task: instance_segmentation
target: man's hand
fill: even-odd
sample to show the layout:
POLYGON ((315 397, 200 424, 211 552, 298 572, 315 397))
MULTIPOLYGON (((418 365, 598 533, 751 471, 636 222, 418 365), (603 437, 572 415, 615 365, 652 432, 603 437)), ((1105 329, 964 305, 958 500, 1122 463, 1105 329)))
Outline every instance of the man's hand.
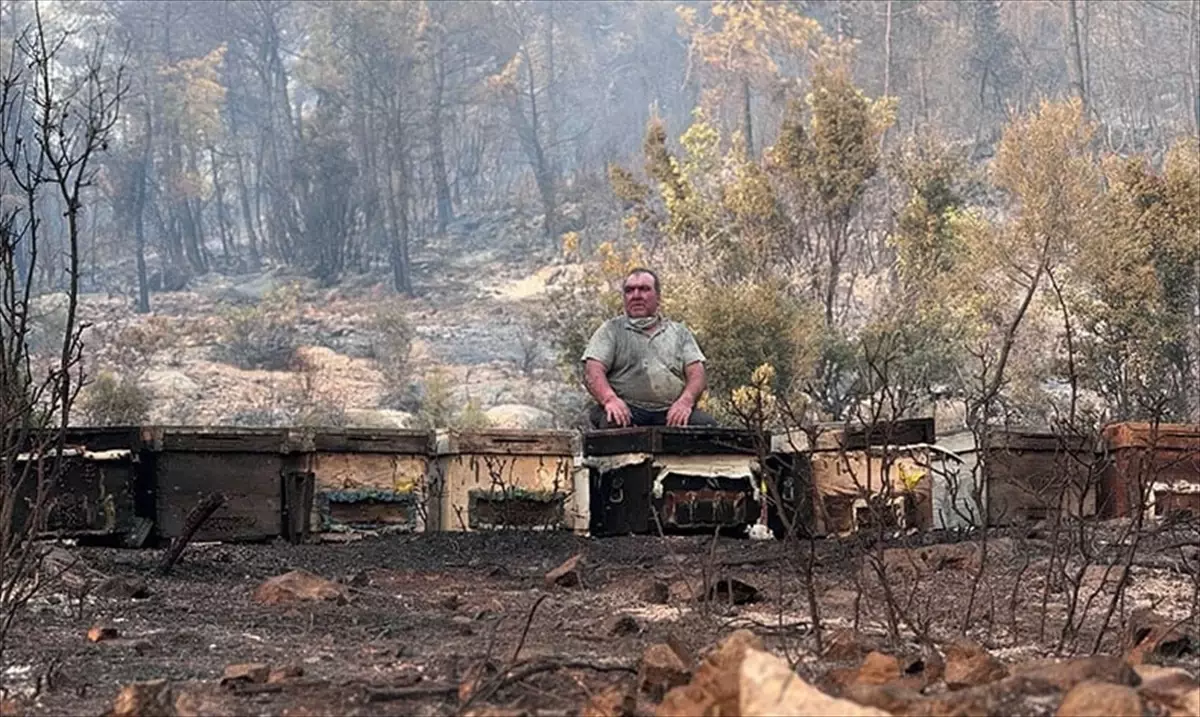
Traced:
POLYGON ((632 417, 631 412, 625 401, 614 395, 603 404, 609 424, 621 427, 628 427, 632 422, 632 417))
POLYGON ((667 413, 666 422, 668 426, 687 426, 694 406, 693 401, 685 395, 677 399, 670 407, 667 413))

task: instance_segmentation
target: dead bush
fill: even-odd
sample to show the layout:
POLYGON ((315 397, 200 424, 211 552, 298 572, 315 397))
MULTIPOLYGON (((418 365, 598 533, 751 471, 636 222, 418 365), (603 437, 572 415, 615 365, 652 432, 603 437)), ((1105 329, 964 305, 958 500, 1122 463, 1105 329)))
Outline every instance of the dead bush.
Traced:
POLYGON ((491 424, 475 399, 468 399, 465 406, 459 407, 456 403, 451 378, 445 370, 437 368, 428 373, 420 384, 420 402, 416 415, 416 424, 421 429, 454 428, 464 430, 475 430, 485 428, 491 424))
POLYGON ((297 335, 299 307, 299 287, 294 285, 269 292, 256 306, 228 309, 223 316, 225 326, 222 337, 222 354, 225 361, 243 369, 285 370, 292 365, 298 345, 297 335))
POLYGON ((377 362, 386 384, 382 404, 388 407, 405 410, 413 404, 410 355, 415 332, 402 305, 397 302, 387 302, 376 309, 369 323, 371 355, 377 362))
POLYGON ((127 377, 118 377, 105 370, 97 376, 89 387, 83 390, 79 403, 79 409, 85 422, 90 425, 105 426, 141 424, 147 420, 152 403, 149 392, 134 380, 127 377))

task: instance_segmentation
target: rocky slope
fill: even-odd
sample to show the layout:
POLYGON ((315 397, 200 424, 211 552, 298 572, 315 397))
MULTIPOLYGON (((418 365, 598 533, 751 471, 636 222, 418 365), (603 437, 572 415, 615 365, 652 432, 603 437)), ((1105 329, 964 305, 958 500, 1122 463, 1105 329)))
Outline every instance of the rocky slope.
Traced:
MULTIPOLYGON (((564 381, 546 336, 539 331, 537 317, 549 284, 566 280, 572 272, 529 221, 512 214, 460 220, 447 233, 412 248, 416 298, 398 297, 390 290, 385 268, 348 277, 337 286, 322 289, 314 281, 275 269, 248 275, 195 277, 184 290, 152 294, 152 314, 137 316, 128 297, 96 294, 81 295, 80 316, 91 325, 84 335, 89 375, 105 371, 132 378, 151 397, 149 421, 176 424, 276 425, 303 422, 406 427, 427 416, 432 401, 453 413, 469 405, 496 427, 550 428, 568 426, 577 414, 583 397, 578 387, 564 381), (296 287, 298 303, 286 321, 298 347, 291 365, 274 370, 238 368, 227 352, 229 311, 251 309, 285 287, 296 287), (390 357, 372 320, 382 306, 403 315, 412 332, 406 381, 385 370, 390 357)), ((41 303, 50 317, 57 305, 50 296, 41 303)))

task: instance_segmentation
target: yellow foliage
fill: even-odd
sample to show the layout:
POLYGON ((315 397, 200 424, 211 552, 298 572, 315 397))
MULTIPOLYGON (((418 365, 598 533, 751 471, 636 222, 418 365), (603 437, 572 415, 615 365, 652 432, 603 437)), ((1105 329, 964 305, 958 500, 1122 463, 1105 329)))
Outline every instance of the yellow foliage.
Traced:
POLYGON ((225 87, 220 83, 219 70, 227 48, 225 44, 221 44, 206 55, 179 61, 160 69, 159 73, 164 79, 164 107, 167 117, 179 122, 184 141, 203 146, 218 140, 222 131, 220 111, 225 98, 225 87))

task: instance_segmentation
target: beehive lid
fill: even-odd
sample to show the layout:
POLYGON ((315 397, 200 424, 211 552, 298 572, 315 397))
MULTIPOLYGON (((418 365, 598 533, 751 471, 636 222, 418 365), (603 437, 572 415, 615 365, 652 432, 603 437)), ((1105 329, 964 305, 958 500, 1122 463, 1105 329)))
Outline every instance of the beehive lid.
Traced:
MULTIPOLYGON (((584 433, 583 440, 584 454, 588 456, 617 455, 635 453, 690 455, 752 454, 757 452, 755 433, 744 429, 694 426, 684 427, 664 427, 654 426, 599 430, 584 433)), ((763 435, 764 447, 769 445, 770 435, 763 435)))
POLYGON ((483 454, 573 456, 576 452, 577 433, 569 431, 502 429, 475 431, 462 431, 448 429, 437 432, 434 439, 434 454, 441 455, 483 454))

